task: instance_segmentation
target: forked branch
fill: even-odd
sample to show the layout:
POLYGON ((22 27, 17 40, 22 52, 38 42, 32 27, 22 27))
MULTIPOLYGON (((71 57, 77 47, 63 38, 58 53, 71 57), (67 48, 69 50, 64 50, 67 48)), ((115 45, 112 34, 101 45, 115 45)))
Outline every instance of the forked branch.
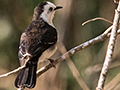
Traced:
POLYGON ((120 2, 119 0, 119 4, 115 13, 114 21, 113 24, 113 28, 112 29, 110 38, 107 50, 105 59, 101 73, 99 78, 98 85, 96 89, 97 90, 103 90, 105 82, 109 67, 110 63, 111 62, 114 50, 116 38, 117 36, 117 32, 119 24, 120 12, 120 2))
MULTIPOLYGON (((77 46, 73 48, 64 54, 59 57, 54 61, 53 60, 53 65, 50 63, 47 65, 41 68, 37 71, 38 76, 39 76, 51 68, 52 68, 52 66, 57 64, 65 59, 69 57, 75 53, 79 51, 92 45, 96 43, 100 42, 104 40, 110 36, 110 33, 109 33, 112 28, 112 26, 110 26, 104 33, 92 39, 77 46)), ((12 74, 16 72, 17 72, 23 68, 24 68, 24 66, 20 66, 22 67, 19 67, 16 69, 12 71, 2 75, 0 75, 0 77, 4 77, 12 74)), ((120 34, 120 30, 118 30, 118 34, 120 34)))

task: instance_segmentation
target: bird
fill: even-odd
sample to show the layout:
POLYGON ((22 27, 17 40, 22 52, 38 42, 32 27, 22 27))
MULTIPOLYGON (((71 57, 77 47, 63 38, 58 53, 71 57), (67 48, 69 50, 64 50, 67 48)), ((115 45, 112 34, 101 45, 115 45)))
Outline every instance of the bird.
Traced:
POLYGON ((49 59, 55 52, 57 48, 58 36, 57 30, 53 24, 52 20, 54 16, 56 10, 63 8, 60 6, 56 6, 52 3, 48 1, 46 1, 39 4, 35 7, 32 21, 25 31, 22 34, 20 39, 20 43, 19 47, 18 56, 20 63, 21 67, 22 66, 25 64, 26 64, 24 68, 20 70, 15 80, 15 87, 17 88, 21 88, 26 87, 31 89, 35 87, 36 83, 36 73, 38 61, 42 62, 47 58, 49 59))

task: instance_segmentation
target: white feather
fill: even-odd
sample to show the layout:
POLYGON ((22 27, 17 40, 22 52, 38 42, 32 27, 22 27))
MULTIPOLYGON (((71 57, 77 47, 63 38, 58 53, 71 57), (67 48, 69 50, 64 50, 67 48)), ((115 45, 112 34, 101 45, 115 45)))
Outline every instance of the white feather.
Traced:
POLYGON ((53 23, 52 22, 53 16, 54 18, 55 11, 54 10, 50 12, 49 13, 49 8, 52 7, 53 9, 57 7, 52 3, 51 2, 47 2, 46 6, 45 4, 43 11, 44 10, 40 16, 42 19, 50 25, 54 27, 53 23))

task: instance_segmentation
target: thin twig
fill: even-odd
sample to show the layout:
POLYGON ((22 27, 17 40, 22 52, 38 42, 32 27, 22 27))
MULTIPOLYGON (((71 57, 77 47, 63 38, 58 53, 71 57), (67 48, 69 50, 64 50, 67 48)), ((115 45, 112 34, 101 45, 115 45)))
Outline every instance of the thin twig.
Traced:
POLYGON ((23 66, 19 67, 16 69, 5 74, 1 75, 0 74, 0 78, 3 77, 5 77, 14 73, 24 68, 26 66, 23 66))
MULTIPOLYGON (((82 78, 79 72, 74 64, 70 58, 66 59, 67 64, 71 71, 74 77, 80 86, 81 86, 82 90, 91 90, 89 88, 82 78)), ((62 44, 64 43, 60 43, 59 49, 62 54, 64 54, 66 51, 67 53, 67 51, 64 45, 62 44)))
POLYGON ((0 78, 3 77, 5 77, 14 73, 17 72, 25 67, 27 62, 28 62, 29 58, 25 61, 25 62, 23 66, 19 67, 16 69, 5 74, 1 75, 0 74, 0 78))
POLYGON ((109 23, 113 24, 113 22, 111 22, 111 21, 101 17, 99 17, 92 19, 88 20, 83 23, 82 22, 82 26, 83 26, 88 23, 96 20, 103 20, 109 23))
POLYGON ((119 25, 120 11, 120 1, 117 9, 118 10, 116 10, 114 19, 113 28, 112 29, 110 38, 107 51, 105 59, 102 70, 100 76, 98 83, 98 85, 96 89, 97 90, 103 90, 105 81, 106 79, 107 74, 110 63, 112 59, 114 49, 115 45, 116 38, 117 34, 117 30, 119 25))

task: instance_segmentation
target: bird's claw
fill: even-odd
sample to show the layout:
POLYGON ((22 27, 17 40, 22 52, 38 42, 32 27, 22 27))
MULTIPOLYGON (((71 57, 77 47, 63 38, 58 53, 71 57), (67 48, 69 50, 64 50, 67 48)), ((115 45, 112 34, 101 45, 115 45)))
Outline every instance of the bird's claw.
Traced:
POLYGON ((55 60, 48 58, 46 59, 49 60, 53 68, 54 67, 56 70, 56 66, 54 64, 53 66, 53 61, 55 60))

